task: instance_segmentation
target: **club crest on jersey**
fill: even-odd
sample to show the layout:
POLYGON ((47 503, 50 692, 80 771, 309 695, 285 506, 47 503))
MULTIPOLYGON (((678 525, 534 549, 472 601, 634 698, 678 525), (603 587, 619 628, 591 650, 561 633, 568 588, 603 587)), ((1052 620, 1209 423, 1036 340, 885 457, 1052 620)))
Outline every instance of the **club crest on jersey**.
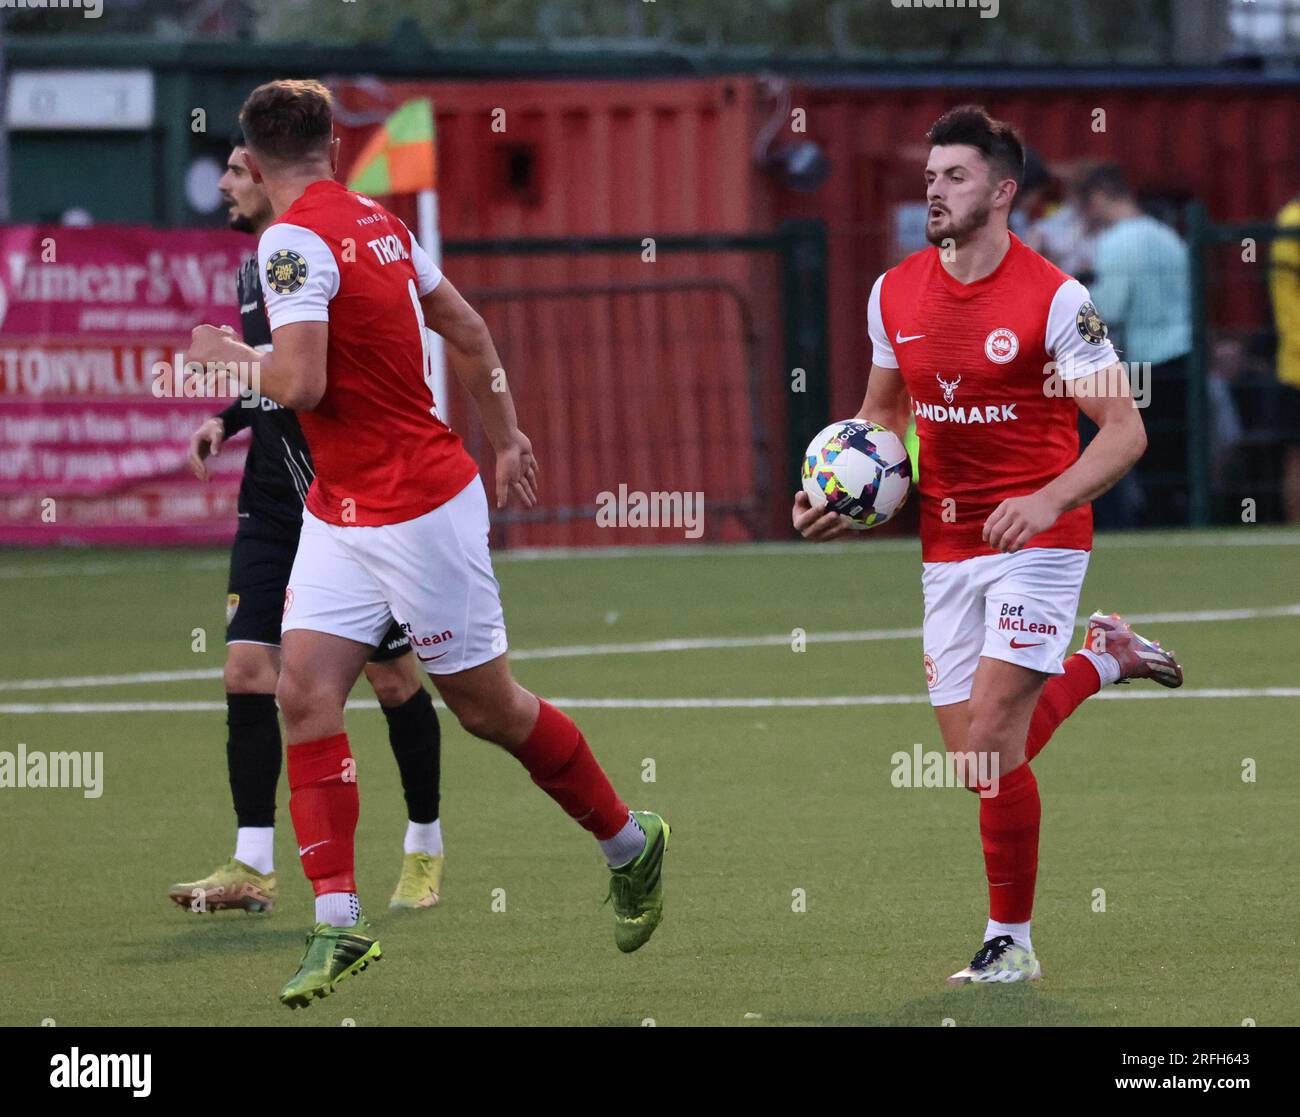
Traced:
POLYGON ((999 364, 1005 364, 1015 359, 1019 350, 1019 341, 1017 335, 1008 328, 999 328, 994 330, 987 336, 984 346, 985 354, 990 361, 999 364))
POLYGON ((1099 345, 1107 339, 1108 333, 1108 328, 1091 301, 1087 301, 1081 305, 1076 317, 1076 324, 1079 332, 1084 341, 1093 345, 1099 345))
POLYGON ((266 276, 268 284, 273 291, 281 295, 291 294, 303 288, 308 272, 307 263, 303 256, 292 250, 280 248, 269 257, 266 267, 266 276))
POLYGON ((957 376, 955 380, 949 381, 945 380, 940 374, 936 374, 936 379, 942 389, 945 403, 954 403, 955 393, 961 382, 961 375, 957 376))

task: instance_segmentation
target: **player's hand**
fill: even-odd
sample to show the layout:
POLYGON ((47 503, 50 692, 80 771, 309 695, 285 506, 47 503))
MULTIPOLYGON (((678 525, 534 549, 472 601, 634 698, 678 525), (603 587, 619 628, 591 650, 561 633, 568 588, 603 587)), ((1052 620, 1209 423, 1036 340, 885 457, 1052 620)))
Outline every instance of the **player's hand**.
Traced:
POLYGON ((224 437, 224 425, 220 417, 213 417, 206 420, 190 437, 188 463, 197 478, 202 481, 208 480, 208 473, 204 462, 208 456, 218 456, 224 437))
POLYGON ((1034 537, 1051 527, 1059 516, 1061 509, 1049 498, 1039 492, 1028 495, 1004 500, 985 521, 982 534, 985 543, 997 551, 1009 554, 1018 551, 1034 537))
POLYGON ((832 540, 849 529, 847 523, 838 513, 825 509, 814 509, 806 492, 801 490, 796 493, 792 510, 792 522, 794 527, 806 539, 816 542, 832 540))
POLYGON ((512 494, 516 495, 526 510, 536 506, 539 466, 533 453, 530 440, 520 431, 516 430, 509 444, 496 450, 496 496, 498 509, 505 508, 512 494))
POLYGON ((193 328, 187 360, 206 365, 210 362, 221 360, 226 350, 226 342, 235 336, 234 330, 228 326, 215 326, 204 324, 193 328))

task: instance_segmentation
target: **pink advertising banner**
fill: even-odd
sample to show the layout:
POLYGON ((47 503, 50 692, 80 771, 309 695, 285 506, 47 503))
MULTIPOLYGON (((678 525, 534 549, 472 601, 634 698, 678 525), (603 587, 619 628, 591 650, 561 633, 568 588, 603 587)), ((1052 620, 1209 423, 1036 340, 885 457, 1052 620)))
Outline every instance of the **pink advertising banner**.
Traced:
POLYGON ((239 325, 235 275, 242 258, 253 251, 253 240, 230 232, 116 227, 79 228, 25 226, 0 229, 0 545, 216 543, 232 537, 246 439, 240 438, 209 464, 210 481, 200 483, 186 466, 190 432, 229 401, 156 394, 155 364, 174 361, 197 323, 239 325))

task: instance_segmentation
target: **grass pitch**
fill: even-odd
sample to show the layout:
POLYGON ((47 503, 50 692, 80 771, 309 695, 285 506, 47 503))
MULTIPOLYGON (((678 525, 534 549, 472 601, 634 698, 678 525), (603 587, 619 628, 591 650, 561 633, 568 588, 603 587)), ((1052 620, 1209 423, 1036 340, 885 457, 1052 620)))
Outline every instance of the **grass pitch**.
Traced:
POLYGON ((287 1013, 275 996, 296 965, 311 918, 310 890, 297 865, 283 782, 277 848, 281 903, 270 916, 186 914, 166 901, 165 889, 228 858, 233 841, 219 677, 223 656, 224 552, 0 554, 0 750, 103 752, 103 795, 90 800, 78 789, 0 788, 0 887, 12 937, 3 962, 0 1025, 332 1025, 520 1024, 665 1025, 1185 1025, 1299 1025, 1297 852, 1300 607, 1300 536, 1251 526, 1227 532, 1100 539, 1080 606, 1157 617, 1136 627, 1180 652, 1187 693, 1170 697, 1150 683, 1117 689, 1135 697, 1087 702, 1034 761, 1045 805, 1034 938, 1045 976, 1035 987, 948 989, 942 980, 975 952, 985 920, 985 892, 974 799, 961 790, 894 788, 893 753, 942 747, 923 689, 918 548, 886 541, 498 561, 517 673, 523 683, 570 709, 625 798, 671 820, 664 924, 649 945, 631 957, 615 951, 599 851, 502 753, 467 736, 444 711, 443 816, 448 862, 444 904, 428 913, 391 915, 385 906, 400 867, 404 809, 381 713, 360 707, 348 715, 362 793, 357 865, 363 905, 381 935, 385 960, 306 1012, 287 1013), (774 705, 773 700, 891 698, 889 704, 774 705), (92 677, 160 673, 163 681, 98 683, 92 677), (806 651, 791 650, 795 629, 808 633, 806 651))

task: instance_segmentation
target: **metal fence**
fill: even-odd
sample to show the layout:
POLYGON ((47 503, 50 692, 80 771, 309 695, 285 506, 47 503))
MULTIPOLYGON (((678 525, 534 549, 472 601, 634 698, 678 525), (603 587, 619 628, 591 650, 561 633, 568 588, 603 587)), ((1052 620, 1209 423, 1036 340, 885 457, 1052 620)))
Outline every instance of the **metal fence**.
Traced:
MULTIPOLYGON (((450 242, 443 248, 451 277, 490 324, 521 418, 541 462, 543 489, 537 509, 510 509, 495 517, 494 540, 500 546, 627 544, 760 539, 780 532, 794 473, 791 445, 801 450, 807 432, 822 423, 827 410, 824 237, 820 224, 792 222, 775 235, 532 239, 450 242), (635 510, 610 523, 609 508, 627 510, 639 496, 652 503, 701 494, 704 514, 700 524, 642 523, 635 510), (791 369, 802 368, 801 391, 791 391, 791 369)), ((468 400, 452 377, 445 409, 482 466, 491 467, 492 454, 468 400)))

